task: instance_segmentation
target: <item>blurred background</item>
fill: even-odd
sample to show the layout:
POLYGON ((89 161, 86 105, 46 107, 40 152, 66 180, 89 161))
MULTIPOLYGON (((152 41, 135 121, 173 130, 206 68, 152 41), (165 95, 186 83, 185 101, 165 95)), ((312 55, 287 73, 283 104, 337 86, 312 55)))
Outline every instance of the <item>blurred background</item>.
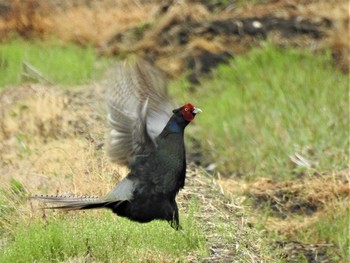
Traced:
MULTIPOLYGON (((87 245, 83 243, 72 251, 62 246, 55 252, 56 241, 48 242, 54 235, 41 233, 43 238, 34 237, 42 214, 26 203, 26 196, 32 192, 98 195, 106 193, 127 170, 109 164, 103 150, 105 127, 103 82, 113 61, 137 56, 149 61, 165 73, 169 80, 169 92, 176 103, 192 102, 204 111, 187 131, 188 160, 220 187, 223 201, 229 208, 223 212, 242 224, 245 232, 242 245, 235 234, 224 242, 227 248, 218 262, 231 261, 239 253, 237 247, 251 247, 256 242, 261 244, 245 254, 255 256, 235 259, 247 262, 275 261, 288 262, 349 262, 349 23, 349 2, 344 0, 170 0, 166 1, 150 0, 74 0, 0 0, 0 209, 0 250, 7 252, 0 256, 0 262, 31 262, 35 261, 90 262, 178 261, 195 262, 210 257, 213 247, 196 236, 197 243, 190 244, 181 239, 171 241, 185 244, 181 251, 166 248, 160 255, 163 243, 157 243, 140 254, 129 240, 114 246, 131 246, 135 251, 121 257, 111 252, 83 259, 87 245), (36 239, 45 249, 33 251, 28 241, 36 239)), ((66 216, 55 221, 59 234, 71 218, 66 216)), ((101 233, 97 222, 89 228, 101 233)), ((138 236, 141 230, 128 229, 138 236)), ((92 252, 102 250, 92 244, 92 252)))

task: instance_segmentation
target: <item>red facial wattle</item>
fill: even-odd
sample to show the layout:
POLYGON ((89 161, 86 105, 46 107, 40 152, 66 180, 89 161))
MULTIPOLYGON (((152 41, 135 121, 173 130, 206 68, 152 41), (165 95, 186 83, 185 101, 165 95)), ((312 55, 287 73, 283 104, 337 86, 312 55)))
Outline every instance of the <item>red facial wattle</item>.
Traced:
POLYGON ((181 112, 185 120, 190 122, 194 119, 195 115, 193 112, 195 109, 195 107, 191 104, 187 104, 185 105, 181 108, 181 112))

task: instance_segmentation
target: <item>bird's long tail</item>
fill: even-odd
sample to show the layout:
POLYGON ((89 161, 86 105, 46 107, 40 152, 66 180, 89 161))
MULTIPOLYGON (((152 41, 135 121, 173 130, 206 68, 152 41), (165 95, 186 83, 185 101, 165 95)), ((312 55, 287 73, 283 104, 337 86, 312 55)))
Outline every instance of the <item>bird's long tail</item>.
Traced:
POLYGON ((44 207, 44 209, 59 209, 67 211, 74 210, 94 209, 99 208, 106 208, 111 204, 116 202, 107 201, 100 197, 91 197, 83 196, 79 197, 73 196, 66 196, 60 195, 56 196, 50 195, 36 195, 29 197, 32 199, 36 199, 46 203, 55 204, 59 204, 56 206, 52 206, 44 207))

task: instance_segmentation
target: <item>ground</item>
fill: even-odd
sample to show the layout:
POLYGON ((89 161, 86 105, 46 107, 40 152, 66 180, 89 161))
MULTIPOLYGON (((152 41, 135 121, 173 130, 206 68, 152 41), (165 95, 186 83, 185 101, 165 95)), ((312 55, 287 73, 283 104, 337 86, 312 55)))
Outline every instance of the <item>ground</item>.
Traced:
MULTIPOLYGON (((0 151, 1 165, 0 172, 3 182, 2 186, 10 188, 14 180, 24 186, 28 196, 35 194, 59 194, 100 196, 106 194, 127 172, 126 167, 119 167, 109 162, 105 155, 103 143, 106 126, 104 112, 103 89, 101 84, 97 83, 93 85, 71 87, 68 91, 58 87, 48 87, 36 84, 21 85, 20 87, 11 87, 2 91, 0 95, 2 119, 0 137, 2 141, 0 151)), ((206 234, 207 243, 211 252, 209 258, 203 258, 203 262, 222 262, 246 259, 252 262, 267 260, 261 251, 267 249, 259 233, 250 227, 242 213, 243 207, 235 205, 233 201, 226 198, 222 189, 214 177, 208 174, 201 168, 192 164, 188 167, 186 188, 179 194, 179 204, 181 213, 186 213, 189 200, 194 196, 198 201, 200 211, 197 218, 206 234), (223 240, 223 235, 218 231, 219 227, 230 233, 227 240, 223 240)), ((38 208, 40 204, 29 199, 18 212, 21 218, 33 219, 42 217, 42 213, 38 208)), ((197 262, 196 255, 188 255, 187 259, 191 262, 197 262)), ((10 222, 5 228, 12 226, 10 222)))
MULTIPOLYGON (((28 84, 6 88, 0 93, 1 113, 0 149, 2 185, 10 188, 13 179, 25 187, 27 194, 59 194, 101 196, 108 192, 127 172, 126 167, 119 167, 109 162, 104 152, 104 141, 106 126, 104 106, 103 85, 97 83, 90 85, 71 87, 67 90, 60 87, 50 87, 38 84, 28 84)), ((186 188, 179 194, 180 210, 186 212, 189 198, 195 196, 199 201, 200 212, 198 218, 205 230, 207 240, 211 253, 210 257, 202 260, 209 262, 222 262, 234 258, 238 261, 243 258, 249 258, 251 263, 269 259, 260 250, 266 250, 266 243, 262 239, 262 234, 253 229, 252 225, 258 225, 260 220, 252 209, 243 201, 250 196, 255 200, 255 208, 268 203, 277 217, 268 219, 272 222, 266 224, 266 231, 289 235, 291 241, 282 240, 272 244, 277 248, 283 248, 278 253, 292 260, 297 260, 300 253, 320 261, 329 260, 328 256, 332 244, 305 244, 294 241, 293 233, 298 229, 306 227, 316 221, 323 211, 339 203, 339 197, 345 207, 349 190, 346 170, 330 175, 322 175, 279 183, 272 180, 262 178, 252 183, 226 178, 221 178, 207 173, 204 169, 191 164, 188 169, 186 188), (232 231, 230 240, 223 241, 219 228, 232 231), (287 218, 294 214, 307 215, 302 223, 297 219, 287 218)), ((41 217, 41 212, 37 209, 38 203, 27 202, 21 210, 21 217, 41 217)), ((189 261, 197 261, 194 255, 188 257, 189 261)))

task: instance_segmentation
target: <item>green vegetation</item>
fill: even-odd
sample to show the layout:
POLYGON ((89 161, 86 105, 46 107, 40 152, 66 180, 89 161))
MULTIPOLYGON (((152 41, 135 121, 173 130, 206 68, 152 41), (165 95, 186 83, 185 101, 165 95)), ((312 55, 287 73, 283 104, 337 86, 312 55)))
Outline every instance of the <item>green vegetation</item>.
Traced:
POLYGON ((19 39, 15 39, 9 42, 0 44, 0 87, 18 84, 27 81, 36 81, 47 82, 55 84, 71 85, 84 83, 100 77, 105 68, 106 60, 98 59, 92 48, 84 49, 72 44, 61 45, 53 42, 27 42, 19 39), (96 69, 97 62, 101 62, 99 69, 96 69))
POLYGON ((189 89, 189 84, 183 80, 173 83, 172 90, 176 97, 194 103, 204 111, 205 116, 197 119, 195 124, 202 128, 196 131, 196 138, 202 142, 206 151, 219 166, 219 170, 225 174, 240 174, 245 178, 268 177, 278 179, 287 179, 299 174, 338 170, 346 168, 348 163, 349 138, 348 134, 349 116, 348 93, 348 77, 336 71, 330 64, 330 53, 315 55, 309 52, 292 49, 280 49, 268 44, 260 49, 254 49, 246 55, 237 57, 228 65, 224 65, 214 72, 214 78, 210 80, 202 80, 201 86, 192 94, 189 89), (291 157, 296 153, 306 161, 301 166, 291 162, 291 157))
POLYGON ((349 208, 344 203, 343 206, 336 207, 335 211, 332 211, 320 218, 315 222, 315 226, 311 228, 302 229, 297 232, 298 237, 304 242, 317 242, 321 240, 330 244, 335 244, 338 257, 336 261, 340 261, 340 258, 346 259, 350 260, 350 253, 349 248, 350 244, 349 235, 349 208))
POLYGON ((140 224, 115 216, 109 211, 90 211, 86 213, 57 213, 53 216, 51 212, 47 217, 46 224, 39 220, 29 223, 22 222, 13 230, 13 234, 8 239, 6 248, 0 248, 0 262, 34 262, 62 261, 70 259, 76 259, 80 261, 87 257, 99 262, 167 262, 181 259, 190 254, 201 256, 208 255, 204 236, 193 216, 198 211, 198 206, 192 200, 189 213, 181 219, 183 231, 174 231, 166 222, 156 221, 146 224, 140 224))
POLYGON ((10 182, 10 186, 8 189, 0 188, 0 237, 11 229, 12 225, 12 221, 13 215, 18 207, 22 204, 26 197, 26 193, 22 184, 13 178, 10 182))

